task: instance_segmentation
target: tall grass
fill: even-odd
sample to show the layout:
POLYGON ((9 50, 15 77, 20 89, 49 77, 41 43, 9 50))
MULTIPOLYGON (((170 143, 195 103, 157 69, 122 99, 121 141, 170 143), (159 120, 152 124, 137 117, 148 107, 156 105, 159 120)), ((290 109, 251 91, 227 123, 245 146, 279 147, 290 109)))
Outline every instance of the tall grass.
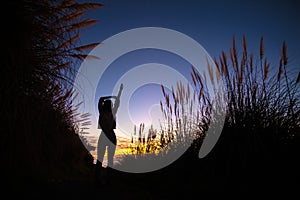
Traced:
POLYGON ((129 145, 130 152, 133 154, 139 154, 156 153, 160 148, 164 146, 164 142, 165 138, 157 130, 153 128, 152 124, 147 133, 144 129, 144 123, 141 123, 137 133, 137 127, 135 124, 133 133, 131 136, 131 141, 129 145))
POLYGON ((164 118, 160 120, 160 127, 157 131, 152 125, 148 130, 144 130, 144 124, 141 123, 138 130, 135 125, 129 146, 132 154, 125 154, 120 164, 125 166, 129 164, 136 163, 137 166, 142 163, 147 163, 155 165, 152 161, 158 161, 162 159, 178 158, 182 154, 177 152, 183 152, 190 147, 191 143, 197 141, 200 146, 200 139, 203 139, 204 126, 199 127, 199 120, 201 124, 205 124, 209 121, 208 113, 210 112, 207 99, 200 102, 204 109, 200 111, 197 109, 199 105, 197 99, 200 98, 204 98, 204 92, 199 97, 196 91, 191 92, 192 90, 188 85, 186 90, 184 85, 180 82, 176 85, 176 89, 172 88, 171 97, 165 90, 164 86, 161 84, 161 89, 166 102, 160 101, 161 111, 164 117, 164 118), (170 98, 173 98, 174 105, 172 102, 170 98))
POLYGON ((266 176, 273 177, 292 176, 297 168, 296 160, 299 150, 300 134, 300 112, 299 91, 300 73, 290 70, 287 54, 287 44, 283 42, 281 55, 279 55, 279 65, 268 63, 264 49, 263 37, 259 42, 260 49, 257 57, 248 52, 246 39, 244 35, 241 42, 241 48, 237 48, 235 37, 232 41, 232 46, 227 54, 223 51, 220 57, 214 60, 217 70, 207 62, 208 74, 200 74, 195 67, 191 68, 192 85, 183 85, 180 81, 171 90, 170 94, 166 92, 164 86, 160 86, 165 99, 160 102, 163 117, 160 130, 155 135, 165 136, 166 140, 160 142, 157 136, 155 140, 147 140, 146 134, 143 138, 143 125, 141 125, 138 135, 134 130, 131 144, 133 156, 127 155, 120 164, 133 163, 137 166, 145 161, 164 159, 166 155, 187 147, 184 157, 198 159, 198 153, 210 127, 218 124, 224 108, 219 105, 225 103, 225 121, 221 136, 215 146, 202 164, 206 166, 210 174, 219 174, 226 177, 234 175, 235 178, 262 178, 266 176), (218 91, 216 85, 212 86, 216 92, 213 100, 208 92, 208 83, 222 83, 225 90, 218 91), (158 150, 157 154, 152 153, 158 150))
POLYGON ((208 74, 200 74, 193 66, 191 72, 194 88, 177 83, 176 90, 172 88, 172 95, 171 97, 162 89, 165 99, 162 110, 167 121, 168 130, 176 129, 176 138, 184 138, 191 135, 195 139, 190 149, 196 149, 198 152, 203 140, 207 133, 208 128, 213 122, 218 120, 218 112, 215 112, 212 106, 215 105, 213 101, 226 102, 226 115, 225 122, 221 137, 212 152, 208 157, 215 157, 214 162, 211 167, 212 169, 217 168, 228 173, 236 173, 247 170, 250 170, 252 174, 259 171, 264 171, 274 163, 279 162, 281 167, 285 165, 283 159, 277 160, 279 155, 292 158, 288 161, 294 163, 298 150, 300 127, 300 101, 299 80, 300 73, 291 70, 289 65, 287 53, 287 46, 285 40, 282 45, 282 52, 279 56, 279 65, 269 63, 264 50, 263 38, 261 38, 258 59, 255 55, 248 52, 246 39, 244 35, 241 42, 241 48, 237 48, 235 37, 232 40, 232 46, 227 54, 223 51, 221 55, 218 59, 214 59, 217 70, 216 76, 213 76, 211 67, 208 63, 208 74), (208 77, 213 84, 215 78, 224 83, 225 91, 225 96, 218 94, 215 100, 210 99, 207 88, 208 77), (170 98, 172 98, 174 103, 172 105, 170 98))
POLYGON ((82 18, 87 10, 102 7, 100 3, 78 3, 73 0, 62 0, 48 1, 44 0, 14 1, 9 1, 7 8, 13 16, 5 22, 14 28, 4 30, 5 40, 2 48, 6 49, 1 69, 3 76, 1 80, 1 114, 6 117, 2 121, 5 130, 1 136, 1 155, 2 161, 1 170, 6 176, 29 177, 43 177, 54 176, 63 177, 70 172, 79 171, 86 165, 86 159, 92 159, 80 141, 77 128, 78 122, 86 126, 90 123, 87 115, 78 113, 71 103, 76 96, 71 90, 73 78, 76 74, 75 67, 87 56, 85 52, 99 43, 80 45, 80 30, 94 24, 98 20, 82 18), (62 169, 68 169, 65 175, 62 169))
POLYGON ((229 54, 229 59, 224 51, 221 57, 215 62, 226 86, 228 103, 227 107, 228 111, 227 120, 227 127, 240 128, 248 127, 251 131, 255 131, 269 128, 273 130, 275 134, 281 134, 280 138, 294 137, 289 133, 285 133, 286 131, 295 133, 297 128, 299 128, 299 85, 295 77, 290 76, 295 72, 288 70, 288 63, 286 42, 283 42, 282 49, 282 53, 280 57, 278 66, 271 66, 265 55, 264 49, 263 38, 261 38, 259 60, 254 60, 253 54, 248 55, 246 40, 243 36, 242 45, 242 55, 239 61, 234 37, 232 43, 232 47, 229 54))

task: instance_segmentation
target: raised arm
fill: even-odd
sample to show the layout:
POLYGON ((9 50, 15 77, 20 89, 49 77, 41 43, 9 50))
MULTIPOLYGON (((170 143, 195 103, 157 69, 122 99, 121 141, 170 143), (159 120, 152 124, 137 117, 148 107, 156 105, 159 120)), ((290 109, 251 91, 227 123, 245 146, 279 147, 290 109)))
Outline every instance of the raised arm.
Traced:
POLYGON ((113 113, 116 114, 119 107, 120 101, 120 97, 123 90, 123 84, 121 84, 120 87, 118 94, 116 97, 113 110, 113 113))

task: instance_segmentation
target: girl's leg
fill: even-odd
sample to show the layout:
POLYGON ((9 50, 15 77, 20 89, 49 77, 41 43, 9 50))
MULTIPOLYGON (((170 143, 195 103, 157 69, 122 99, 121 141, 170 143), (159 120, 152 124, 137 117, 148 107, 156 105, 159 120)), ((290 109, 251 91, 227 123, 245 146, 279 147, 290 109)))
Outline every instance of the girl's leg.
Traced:
POLYGON ((107 144, 106 140, 106 137, 102 131, 101 133, 98 140, 97 151, 97 161, 101 163, 102 165, 104 156, 106 149, 107 144))
POLYGON ((107 152, 108 150, 107 154, 108 152, 108 167, 113 168, 113 164, 116 147, 116 143, 117 143, 115 134, 113 131, 110 138, 109 137, 109 142, 107 152))
POLYGON ((116 145, 112 144, 110 146, 109 144, 107 151, 108 149, 108 167, 113 168, 114 154, 115 156, 116 145))
POLYGON ((107 150, 108 152, 107 151, 108 155, 108 164, 106 170, 107 168, 107 179, 108 183, 111 183, 111 172, 114 165, 114 158, 116 147, 116 145, 112 143, 108 146, 107 150))
POLYGON ((97 160, 95 169, 96 183, 100 183, 101 179, 102 179, 101 175, 103 171, 102 166, 104 156, 106 149, 106 145, 107 145, 105 140, 106 138, 103 132, 101 132, 101 133, 98 140, 97 151, 97 160))

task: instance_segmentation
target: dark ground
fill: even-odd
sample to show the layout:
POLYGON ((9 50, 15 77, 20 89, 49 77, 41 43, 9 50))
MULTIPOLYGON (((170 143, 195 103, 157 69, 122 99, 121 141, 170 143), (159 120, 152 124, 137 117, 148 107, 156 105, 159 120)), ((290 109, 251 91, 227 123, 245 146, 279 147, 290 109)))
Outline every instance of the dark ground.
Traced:
MULTIPOLYGON (((190 199, 204 195, 209 194, 221 193, 230 195, 238 195, 241 191, 248 195, 259 195, 263 193, 270 195, 284 194, 285 195, 293 194, 299 191, 299 174, 294 171, 286 172, 279 172, 275 170, 268 170, 259 172, 243 171, 238 171, 233 174, 226 175, 222 172, 208 168, 206 164, 207 160, 199 160, 186 165, 182 162, 172 164, 165 168, 155 172, 140 174, 131 174, 113 170, 109 177, 110 182, 103 184, 97 184, 94 179, 94 174, 77 179, 71 180, 62 180, 34 181, 29 179, 20 181, 20 179, 8 180, 6 185, 2 187, 9 197, 19 196, 26 198, 66 198, 71 199, 76 198, 80 199, 89 198, 101 199, 105 198, 122 199, 190 199)), ((108 177, 105 172, 102 178, 108 177)))

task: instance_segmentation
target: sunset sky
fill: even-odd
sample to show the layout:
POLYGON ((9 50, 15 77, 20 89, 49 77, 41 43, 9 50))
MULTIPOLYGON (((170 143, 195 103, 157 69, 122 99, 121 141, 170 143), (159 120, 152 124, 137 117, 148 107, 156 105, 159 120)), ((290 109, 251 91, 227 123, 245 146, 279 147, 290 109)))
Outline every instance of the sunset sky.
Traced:
MULTIPOLYGON (((287 42, 289 61, 291 70, 299 69, 300 63, 300 25, 300 2, 295 0, 276 1, 256 0, 251 1, 235 0, 188 0, 184 1, 170 0, 154 0, 150 1, 130 0, 123 1, 115 0, 104 0, 95 2, 103 3, 105 7, 91 11, 89 11, 85 17, 91 17, 99 20, 99 23, 82 31, 81 43, 86 43, 101 42, 114 35, 130 29, 142 27, 162 27, 175 30, 187 35, 200 43, 212 58, 218 58, 223 50, 228 52, 232 41, 232 37, 235 36, 239 46, 244 33, 246 37, 249 51, 259 56, 259 47, 260 37, 263 36, 265 45, 265 53, 271 64, 271 70, 278 67, 283 39, 287 42)), ((120 57, 111 64, 99 82, 95 96, 95 110, 97 107, 97 100, 100 96, 107 95, 111 95, 115 85, 121 77, 129 71, 139 66, 151 66, 145 64, 154 63, 159 63, 170 67, 177 71, 189 80, 190 69, 191 65, 185 60, 169 52, 152 49, 145 49, 134 51, 120 57)), ((159 85, 155 84, 142 85, 132 94, 129 104, 129 110, 132 121, 136 124, 143 122, 149 122, 151 119, 151 110, 154 105, 158 104, 162 96, 159 85)), ((135 79, 142 79, 148 74, 141 74, 135 79)), ((92 134, 99 134, 96 129, 92 134)), ((126 85, 124 85, 124 93, 126 93, 126 85)))

